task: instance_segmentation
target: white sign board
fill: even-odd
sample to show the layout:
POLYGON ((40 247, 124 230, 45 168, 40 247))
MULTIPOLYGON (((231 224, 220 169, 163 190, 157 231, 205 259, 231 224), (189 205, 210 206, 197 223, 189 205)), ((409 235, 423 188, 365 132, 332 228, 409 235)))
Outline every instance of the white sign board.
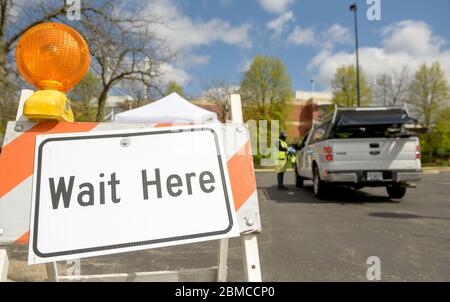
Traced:
POLYGON ((116 253, 238 236, 239 231, 224 153, 222 128, 220 124, 208 126, 193 126, 69 134, 41 135, 36 138, 35 164, 30 231, 29 264, 116 253))

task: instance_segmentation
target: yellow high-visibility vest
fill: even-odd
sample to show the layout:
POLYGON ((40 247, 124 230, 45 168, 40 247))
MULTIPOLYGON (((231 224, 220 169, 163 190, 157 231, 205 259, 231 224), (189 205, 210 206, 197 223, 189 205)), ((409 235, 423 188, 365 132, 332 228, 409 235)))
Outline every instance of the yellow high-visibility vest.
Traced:
MULTIPOLYGON (((279 150, 279 159, 283 159, 281 160, 287 159, 287 151, 283 151, 279 150)), ((287 142, 283 140, 279 140, 279 146, 287 149, 288 147, 288 146, 287 142)))
POLYGON ((296 162, 296 155, 294 154, 292 154, 288 157, 290 157, 290 160, 291 164, 295 164, 296 162))

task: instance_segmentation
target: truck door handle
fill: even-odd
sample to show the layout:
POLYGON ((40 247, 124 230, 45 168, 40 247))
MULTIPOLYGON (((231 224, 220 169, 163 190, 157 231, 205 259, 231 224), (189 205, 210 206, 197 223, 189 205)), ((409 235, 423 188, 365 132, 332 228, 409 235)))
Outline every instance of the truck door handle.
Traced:
POLYGON ((370 148, 379 148, 380 147, 379 143, 370 143, 369 147, 370 145, 370 148))
POLYGON ((370 151, 370 154, 373 155, 379 155, 380 153, 380 151, 370 151))

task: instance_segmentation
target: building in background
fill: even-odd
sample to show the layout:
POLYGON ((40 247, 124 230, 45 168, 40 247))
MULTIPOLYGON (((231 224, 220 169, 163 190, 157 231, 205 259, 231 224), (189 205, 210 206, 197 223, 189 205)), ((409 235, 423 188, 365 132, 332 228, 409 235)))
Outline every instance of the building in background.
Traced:
POLYGON ((105 108, 105 120, 108 121, 113 121, 114 119, 115 114, 128 110, 130 110, 135 107, 133 105, 134 101, 132 97, 127 95, 121 95, 117 96, 108 96, 106 101, 105 108))
POLYGON ((222 122, 226 122, 227 117, 225 115, 225 108, 218 103, 204 98, 199 98, 201 99, 195 99, 191 100, 192 104, 193 104, 202 108, 209 111, 214 112, 217 114, 218 119, 222 122))
MULTIPOLYGON (((327 112, 333 108, 332 97, 332 93, 325 91, 320 92, 304 91, 296 91, 295 95, 295 99, 288 103, 286 125, 286 130, 290 139, 302 138, 311 127, 314 120, 318 120, 327 112)), ((212 111, 217 113, 220 120, 225 122, 223 109, 219 104, 211 100, 206 96, 202 96, 201 98, 191 101, 195 104, 207 110, 212 111)))
MULTIPOLYGON (((332 97, 332 93, 324 91, 322 92, 300 91, 296 91, 295 95, 295 99, 288 103, 286 125, 286 129, 289 138, 297 139, 303 137, 311 127, 314 120, 318 120, 327 112, 333 108, 332 97)), ((132 97, 125 95, 120 96, 108 96, 105 107, 105 120, 109 121, 113 121, 116 114, 127 110, 130 110, 150 102, 136 102, 132 97)), ((209 99, 205 95, 196 99, 192 100, 192 103, 209 111, 216 112, 219 118, 222 122, 226 122, 228 112, 220 103, 209 99)))
POLYGON ((301 91, 296 91, 295 98, 288 106, 286 124, 287 131, 290 138, 298 138, 303 137, 313 124, 313 120, 318 120, 334 106, 332 102, 332 93, 325 91, 321 92, 301 91))
POLYGON ((218 83, 218 86, 204 90, 200 96, 191 100, 192 103, 206 110, 214 112, 217 114, 218 118, 221 122, 225 122, 231 119, 229 109, 228 101, 229 95, 234 93, 238 93, 240 86, 227 84, 228 83, 218 83))

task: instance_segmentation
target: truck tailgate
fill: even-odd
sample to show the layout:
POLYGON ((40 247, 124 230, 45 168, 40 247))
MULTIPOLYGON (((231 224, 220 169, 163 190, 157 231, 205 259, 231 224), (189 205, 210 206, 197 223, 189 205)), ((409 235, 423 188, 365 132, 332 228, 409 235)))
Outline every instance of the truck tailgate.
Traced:
POLYGON ((371 138, 349 139, 333 139, 328 141, 328 145, 332 147, 333 159, 329 164, 328 168, 335 171, 346 170, 414 170, 420 170, 421 166, 420 159, 416 158, 418 139, 417 137, 411 137, 409 138, 371 138))

